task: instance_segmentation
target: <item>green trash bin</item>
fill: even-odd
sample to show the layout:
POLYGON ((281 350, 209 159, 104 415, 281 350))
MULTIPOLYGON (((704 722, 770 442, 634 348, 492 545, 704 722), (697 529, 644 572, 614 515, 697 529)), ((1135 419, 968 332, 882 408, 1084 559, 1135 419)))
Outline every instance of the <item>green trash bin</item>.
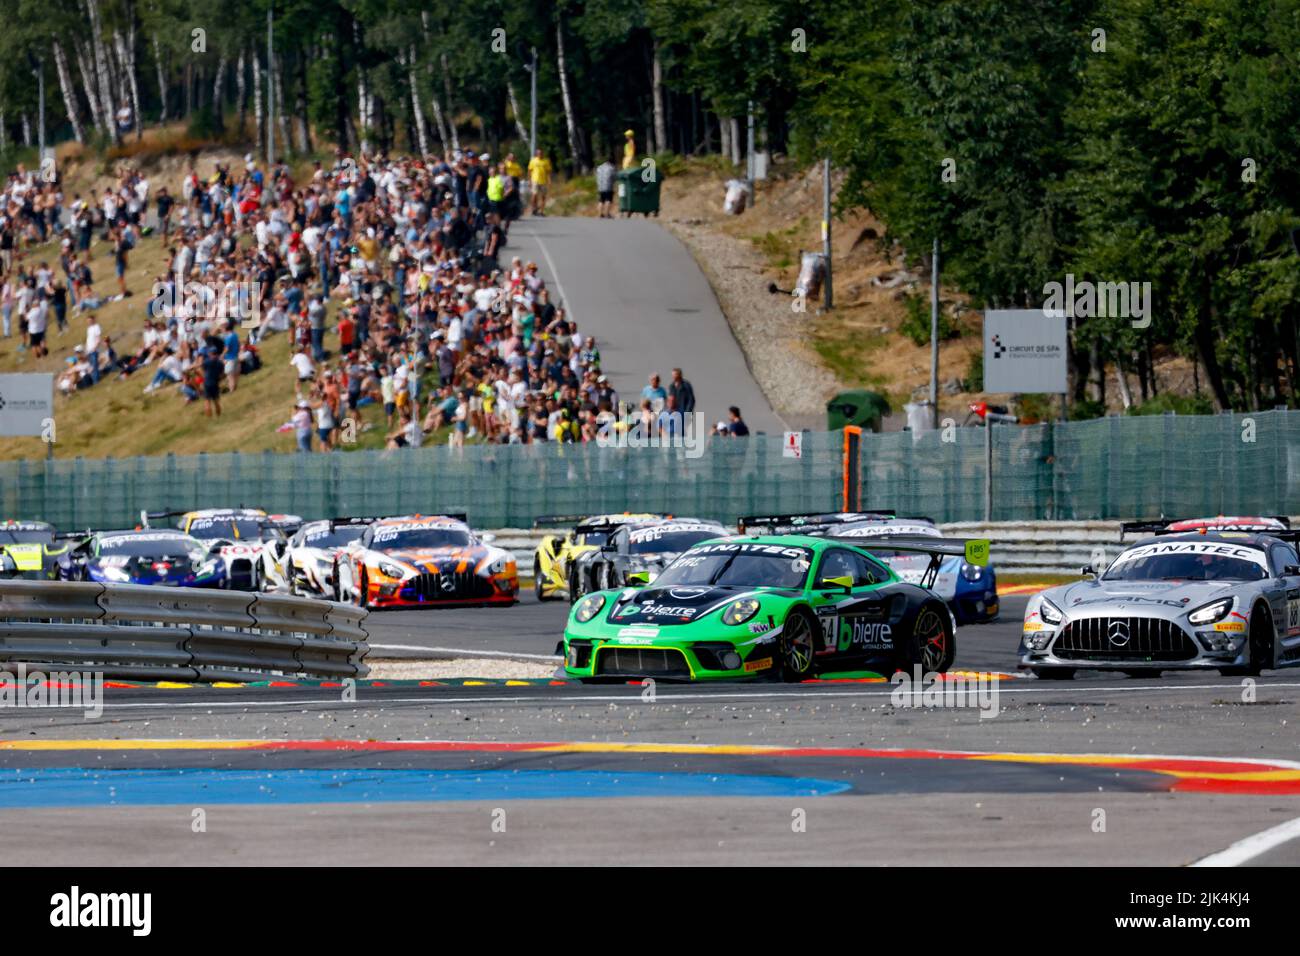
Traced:
POLYGON ((639 166, 631 169, 619 171, 617 175, 617 194, 619 211, 626 216, 636 213, 658 216, 660 205, 660 183, 663 175, 657 167, 652 167, 653 173, 639 166), (653 177, 647 181, 647 176, 653 177))
POLYGON ((854 390, 839 393, 827 402, 828 430, 839 430, 848 425, 853 425, 875 432, 880 432, 883 417, 891 412, 891 408, 887 398, 876 392, 864 390, 854 390))

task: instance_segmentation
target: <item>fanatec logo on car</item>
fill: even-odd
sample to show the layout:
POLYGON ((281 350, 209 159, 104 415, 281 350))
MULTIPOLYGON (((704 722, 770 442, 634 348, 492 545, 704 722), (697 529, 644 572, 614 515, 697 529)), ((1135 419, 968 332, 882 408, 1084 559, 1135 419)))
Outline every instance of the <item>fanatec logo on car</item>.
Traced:
POLYGON ((1129 641, 1130 637, 1128 625, 1125 621, 1119 620, 1115 620, 1110 623, 1108 632, 1110 643, 1117 647, 1124 647, 1129 641))

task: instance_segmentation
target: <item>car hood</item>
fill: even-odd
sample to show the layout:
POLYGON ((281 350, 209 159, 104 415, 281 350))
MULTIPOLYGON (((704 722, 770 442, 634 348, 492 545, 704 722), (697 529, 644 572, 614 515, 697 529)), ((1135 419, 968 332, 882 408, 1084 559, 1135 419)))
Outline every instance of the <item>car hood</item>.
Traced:
POLYGON ((1244 582, 1224 581, 1169 581, 1165 582, 1086 581, 1044 591, 1044 596, 1063 610, 1073 613, 1098 613, 1121 606, 1128 611, 1139 614, 1143 608, 1193 609, 1203 604, 1230 593, 1244 582))
POLYGON ((489 556, 489 549, 480 546, 470 547, 455 546, 440 548, 394 550, 380 553, 386 558, 422 571, 441 573, 453 573, 471 571, 485 558, 489 556))
POLYGON ((705 617, 741 597, 777 594, 791 596, 798 592, 731 586, 674 586, 658 587, 650 586, 632 592, 625 600, 620 599, 608 618, 610 624, 641 624, 670 625, 687 624, 705 617))

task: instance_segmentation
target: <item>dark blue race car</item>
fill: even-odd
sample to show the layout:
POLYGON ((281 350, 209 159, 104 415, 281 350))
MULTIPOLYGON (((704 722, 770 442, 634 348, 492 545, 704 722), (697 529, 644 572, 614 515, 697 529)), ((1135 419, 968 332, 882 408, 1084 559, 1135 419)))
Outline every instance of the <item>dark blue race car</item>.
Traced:
POLYGON ((83 541, 59 557, 59 578, 65 580, 92 581, 107 584, 133 584, 190 587, 227 588, 229 584, 225 561, 200 541, 180 531, 160 529, 90 532, 83 541))

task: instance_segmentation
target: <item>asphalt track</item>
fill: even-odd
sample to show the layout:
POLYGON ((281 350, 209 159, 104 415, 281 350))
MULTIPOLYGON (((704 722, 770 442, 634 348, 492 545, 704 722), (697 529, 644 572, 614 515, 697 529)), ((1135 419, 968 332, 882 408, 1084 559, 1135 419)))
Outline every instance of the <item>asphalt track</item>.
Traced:
MULTIPOLYGON (((898 706, 888 684, 864 682, 690 686, 576 685, 564 683, 361 683, 351 697, 339 686, 111 688, 100 720, 67 709, 0 709, 0 815, 12 864, 561 863, 1154 864, 1300 864, 1300 673, 1281 671, 1261 677, 1248 704, 1240 681, 1205 674, 1146 680, 1094 676, 1064 683, 1009 677, 999 683, 995 715, 968 708, 898 706)), ((484 645, 516 615, 527 615, 540 633, 562 605, 501 610, 427 611, 375 616, 410 635, 484 645), (493 622, 479 630, 452 627, 473 614, 493 622)), ((958 667, 1012 670, 1017 599, 1011 598, 1004 623, 960 630, 958 667)))
POLYGON ((659 372, 666 388, 672 367, 681 367, 695 389, 698 411, 705 415, 707 424, 726 419, 728 406, 738 405, 751 430, 778 433, 785 428, 755 380, 709 284, 688 250, 662 226, 644 218, 605 220, 587 217, 550 218, 520 220, 512 225, 505 257, 536 261, 555 289, 552 301, 565 304, 582 332, 596 336, 604 367, 621 398, 636 407, 650 372, 659 372))

